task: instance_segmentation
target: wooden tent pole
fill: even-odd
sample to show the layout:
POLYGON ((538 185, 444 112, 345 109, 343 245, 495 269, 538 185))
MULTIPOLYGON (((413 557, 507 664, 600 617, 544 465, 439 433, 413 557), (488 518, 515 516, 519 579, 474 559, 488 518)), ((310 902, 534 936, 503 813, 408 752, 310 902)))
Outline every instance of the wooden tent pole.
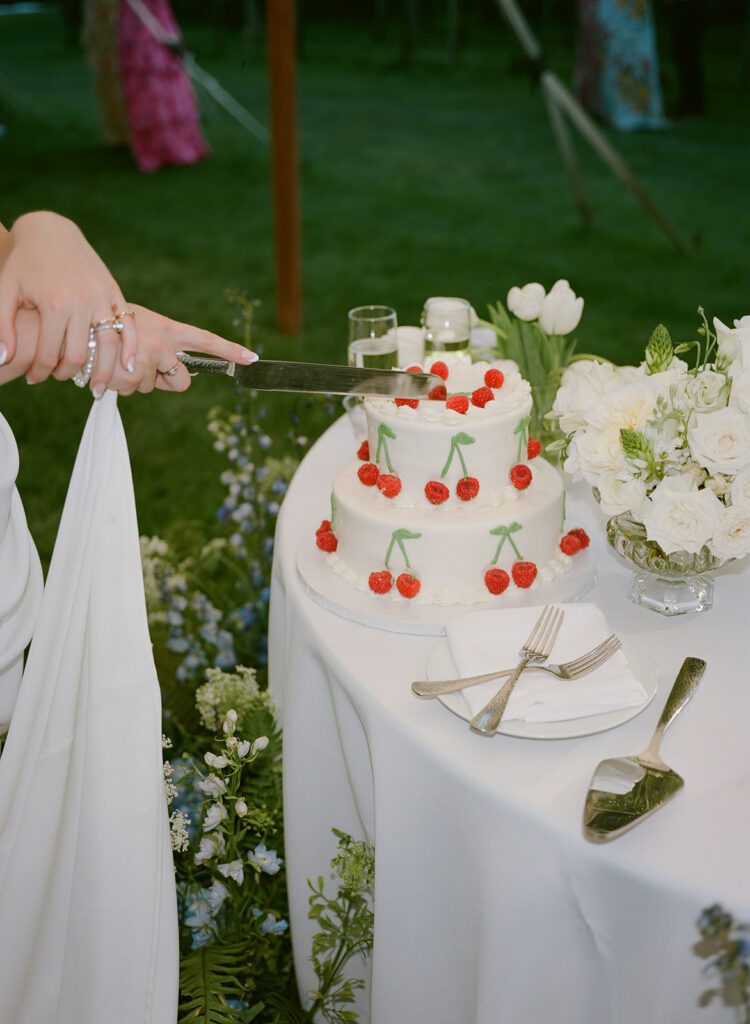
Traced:
POLYGON ((300 205, 298 140, 297 136, 295 0, 268 0, 267 10, 268 55, 272 138, 272 165, 278 330, 285 335, 300 332, 302 325, 300 205))

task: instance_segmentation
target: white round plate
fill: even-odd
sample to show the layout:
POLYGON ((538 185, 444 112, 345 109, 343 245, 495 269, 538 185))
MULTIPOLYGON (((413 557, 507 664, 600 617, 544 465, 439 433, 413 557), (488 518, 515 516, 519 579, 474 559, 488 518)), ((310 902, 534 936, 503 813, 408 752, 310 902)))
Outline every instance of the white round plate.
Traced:
MULTIPOLYGON (((633 658, 629 658, 631 666, 646 692, 646 700, 639 705, 595 715, 561 721, 528 723, 518 720, 502 721, 496 733, 521 738, 552 740, 574 738, 590 735, 612 729, 639 715, 652 701, 657 691, 657 677, 653 665, 646 662, 639 663, 633 658)), ((428 659, 427 679, 431 681, 456 678, 458 674, 447 639, 443 638, 437 642, 428 659)), ((437 698, 449 710, 467 722, 471 720, 472 714, 462 692, 441 695, 437 698)))
POLYGON ((553 582, 533 587, 529 590, 509 589, 499 598, 477 603, 445 606, 408 601, 397 595, 375 595, 368 591, 360 590, 336 574, 326 565, 326 555, 305 538, 297 550, 297 569, 305 590, 317 604, 342 618, 374 628, 401 633, 444 637, 446 622, 469 611, 497 610, 503 607, 517 607, 570 602, 580 599, 592 586, 595 580, 597 559, 593 543, 587 551, 576 555, 568 569, 553 582))

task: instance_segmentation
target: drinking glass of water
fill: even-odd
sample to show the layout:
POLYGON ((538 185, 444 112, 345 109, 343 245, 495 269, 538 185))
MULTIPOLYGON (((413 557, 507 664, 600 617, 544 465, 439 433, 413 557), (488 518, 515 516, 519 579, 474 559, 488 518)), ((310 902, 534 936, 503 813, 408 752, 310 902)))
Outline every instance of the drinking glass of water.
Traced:
POLYGON ((393 308, 381 305, 357 306, 348 312, 349 335, 348 354, 348 362, 350 366, 389 369, 396 367, 398 351, 397 314, 393 308))
POLYGON ((469 302, 463 298, 438 296, 427 299, 422 312, 422 324, 424 331, 424 346, 425 356, 446 356, 461 360, 470 361, 471 315, 471 307, 469 302))

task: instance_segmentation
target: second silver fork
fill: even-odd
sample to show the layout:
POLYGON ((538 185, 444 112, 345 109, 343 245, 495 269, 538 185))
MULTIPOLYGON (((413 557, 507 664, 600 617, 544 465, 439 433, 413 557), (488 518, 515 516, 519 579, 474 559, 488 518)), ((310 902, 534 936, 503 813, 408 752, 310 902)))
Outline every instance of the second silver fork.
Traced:
POLYGON ((546 606, 534 627, 528 639, 519 652, 520 661, 516 668, 500 690, 494 696, 469 722, 472 730, 482 735, 493 736, 504 713, 515 685, 523 672, 530 663, 546 661, 552 650, 564 618, 564 610, 546 606))

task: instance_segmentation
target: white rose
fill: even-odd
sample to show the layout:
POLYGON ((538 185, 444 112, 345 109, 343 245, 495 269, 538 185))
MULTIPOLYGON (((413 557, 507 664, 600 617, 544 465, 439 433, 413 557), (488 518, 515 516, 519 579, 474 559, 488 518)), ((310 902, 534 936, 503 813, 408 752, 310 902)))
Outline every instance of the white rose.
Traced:
POLYGON ((685 387, 685 394, 689 404, 696 412, 702 413, 715 411, 726 406, 728 397, 728 382, 726 376, 710 370, 704 370, 694 376, 688 377, 685 387))
POLYGON ((627 512, 637 513, 646 498, 646 487, 642 480, 625 473, 610 472, 603 473, 598 479, 597 486, 599 492, 601 509, 608 515, 617 515, 627 512))
POLYGON ((750 466, 740 471, 731 483, 730 492, 732 507, 739 508, 750 511, 750 466))
POLYGON ((507 297, 507 305, 510 312, 520 319, 528 322, 538 319, 545 296, 545 289, 541 284, 535 282, 519 287, 512 287, 509 291, 507 297))
POLYGON ((612 428, 642 430, 653 416, 657 391, 648 378, 636 382, 616 387, 608 392, 605 401, 600 401, 589 417, 591 424, 601 430, 612 428))
POLYGON ((750 463, 750 433, 748 417, 734 407, 728 407, 712 413, 696 414, 691 420, 688 427, 688 441, 693 459, 712 473, 724 473, 735 474, 750 463))
POLYGON ((582 360, 574 363, 565 370, 562 379, 562 384, 556 395, 552 411, 559 419, 561 428, 566 434, 584 428, 588 422, 588 416, 606 394, 615 387, 618 381, 614 368, 609 363, 600 363, 590 360, 582 360))
POLYGON ((731 379, 731 389, 729 401, 730 406, 735 406, 740 409, 743 413, 750 413, 750 370, 745 370, 734 375, 731 379))
POLYGON ((589 429, 580 432, 576 438, 576 456, 578 469, 589 484, 598 486, 600 476, 607 472, 628 471, 620 439, 619 429, 611 428, 604 431, 589 429))
POLYGON ((723 506, 717 497, 709 490, 697 490, 688 476, 666 477, 659 483, 645 503, 642 518, 649 540, 657 542, 667 555, 682 550, 696 555, 712 536, 723 506))
POLYGON ((711 552, 717 557, 722 559, 741 558, 750 552, 750 510, 734 506, 724 510, 717 523, 712 540, 709 545, 711 552))
POLYGON ((558 280, 543 300, 539 317, 539 323, 543 331, 551 335, 566 335, 573 331, 579 324, 582 314, 584 302, 582 298, 577 297, 566 280, 558 280))

